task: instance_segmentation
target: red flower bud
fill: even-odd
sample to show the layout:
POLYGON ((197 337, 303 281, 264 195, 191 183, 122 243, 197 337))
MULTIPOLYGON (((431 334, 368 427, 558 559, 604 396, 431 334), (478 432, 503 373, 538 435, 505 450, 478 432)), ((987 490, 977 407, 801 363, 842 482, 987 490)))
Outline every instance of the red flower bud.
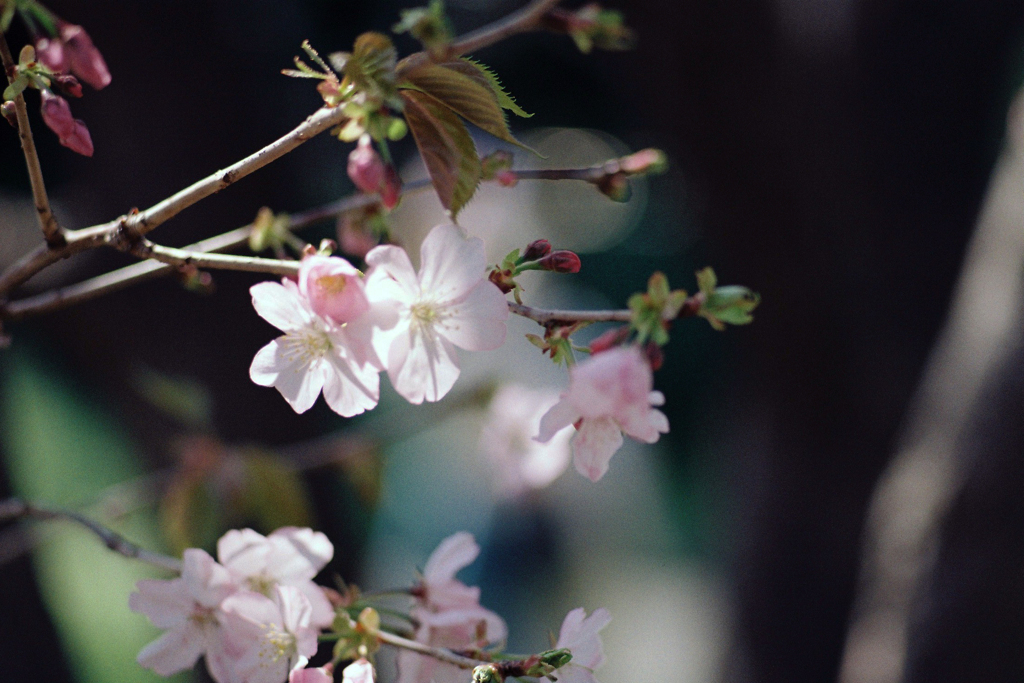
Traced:
POLYGON ((69 105, 65 99, 46 90, 42 90, 42 116, 47 126, 58 135, 59 140, 62 145, 84 156, 92 156, 94 149, 88 129, 82 121, 72 117, 69 105))
POLYGON ((383 184, 385 171, 384 164, 377 152, 373 147, 371 139, 368 135, 363 135, 349 156, 347 170, 350 178, 359 190, 368 193, 377 193, 383 184))
POLYGON ((510 170, 506 170, 497 173, 495 177, 496 181, 501 185, 505 187, 514 187, 518 182, 518 175, 514 172, 510 170))
POLYGON ((111 76, 103 57, 93 44, 89 36, 81 26, 68 24, 63 24, 60 28, 60 37, 64 44, 64 52, 71 71, 82 80, 96 89, 101 89, 111 83, 111 76))
POLYGON ((17 117, 15 103, 12 101, 5 101, 0 107, 0 112, 7 121, 13 128, 17 129, 18 127, 17 117))
POLYGON ((592 354, 597 354, 611 349, 622 344, 628 338, 629 330, 629 326, 621 326, 609 330, 603 333, 591 341, 589 348, 592 354))
POLYGON ((644 347, 643 351, 653 371, 657 371, 662 367, 664 359, 664 354, 661 347, 653 342, 648 342, 644 347))
POLYGON ((401 179, 397 171, 393 165, 389 164, 385 166, 384 181, 380 191, 381 199, 384 206, 389 209, 393 209, 399 202, 401 195, 402 184, 401 179))
POLYGON ((578 273, 581 267, 581 261, 578 255, 571 251, 565 250, 560 250, 548 254, 537 262, 541 269, 546 270, 563 273, 578 273))
POLYGON ((83 97, 82 87, 80 83, 74 76, 67 74, 57 74, 53 77, 53 81, 60 86, 63 91, 70 96, 78 98, 83 97))
POLYGON ((531 242, 526 248, 522 257, 524 261, 535 261, 549 254, 551 250, 551 246, 549 241, 545 239, 541 239, 531 242))

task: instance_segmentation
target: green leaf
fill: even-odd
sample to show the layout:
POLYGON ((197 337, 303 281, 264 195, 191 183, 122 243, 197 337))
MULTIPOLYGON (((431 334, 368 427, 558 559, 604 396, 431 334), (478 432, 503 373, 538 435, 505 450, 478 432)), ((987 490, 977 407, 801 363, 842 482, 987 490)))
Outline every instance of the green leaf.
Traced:
POLYGON ((462 58, 458 62, 446 63, 445 66, 469 76, 483 79, 493 92, 500 106, 504 109, 511 111, 519 117, 530 118, 534 114, 528 113, 519 106, 514 99, 503 87, 496 74, 484 64, 468 58, 462 58))
POLYGON ((417 90, 430 94, 460 116, 485 131, 502 140, 524 147, 511 133, 503 111, 494 94, 487 85, 443 64, 427 63, 403 73, 403 84, 408 84, 417 90))
POLYGON ((443 207, 447 210, 453 219, 474 194, 481 177, 481 165, 473 140, 456 114, 442 102, 428 93, 404 89, 400 94, 405 106, 405 117, 443 207))
POLYGON ((28 80, 20 76, 4 89, 3 98, 5 101, 9 101, 13 100, 25 90, 28 85, 28 80))
POLYGON ((699 290, 707 296, 711 296, 715 290, 718 278, 711 267, 706 267, 696 273, 696 279, 698 284, 699 290))
POLYGON ((333 65, 343 71, 345 77, 363 91, 389 100, 394 97, 397 81, 396 71, 397 52, 389 37, 375 32, 366 32, 357 37, 351 54, 343 57, 336 55, 330 56, 333 65))

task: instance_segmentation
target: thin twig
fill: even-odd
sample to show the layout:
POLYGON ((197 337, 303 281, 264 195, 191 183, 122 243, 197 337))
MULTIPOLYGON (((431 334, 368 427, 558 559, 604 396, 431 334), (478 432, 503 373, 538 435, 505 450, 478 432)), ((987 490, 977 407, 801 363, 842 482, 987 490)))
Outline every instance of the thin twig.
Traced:
POLYGON ((152 565, 175 572, 180 572, 182 567, 180 560, 141 548, 110 529, 82 515, 72 511, 46 507, 13 498, 0 502, 0 521, 33 517, 39 519, 65 519, 79 524, 98 536, 109 549, 131 559, 137 559, 152 565))
POLYGON ((198 252, 162 246, 144 239, 130 252, 141 258, 151 259, 175 266, 194 266, 200 268, 220 269, 251 272, 258 272, 285 276, 296 275, 299 270, 300 262, 294 260, 272 259, 260 257, 198 252))
POLYGON ((544 15, 550 10, 559 4, 559 0, 535 0, 522 9, 500 20, 457 39, 449 46, 448 54, 454 57, 474 52, 517 34, 531 31, 538 28, 544 15))
MULTIPOLYGON (((47 244, 52 249, 63 247, 65 243, 63 231, 58 224, 52 212, 46 190, 41 167, 35 146, 23 93, 18 93, 14 99, 19 138, 27 166, 35 206, 41 229, 47 244)), ((0 56, 9 83, 13 84, 17 76, 17 68, 4 35, 0 31, 0 56)))
POLYGON ((464 669, 472 669, 478 666, 489 662, 464 656, 443 648, 429 646, 386 631, 379 631, 378 636, 381 642, 400 648, 412 651, 464 669))

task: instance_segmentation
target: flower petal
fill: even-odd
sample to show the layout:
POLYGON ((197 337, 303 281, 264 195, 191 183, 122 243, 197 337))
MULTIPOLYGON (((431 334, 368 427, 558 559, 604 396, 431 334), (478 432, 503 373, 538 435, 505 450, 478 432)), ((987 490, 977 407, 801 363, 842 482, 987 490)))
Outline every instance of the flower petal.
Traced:
POLYGON ((183 552, 183 566, 181 577, 185 582, 191 594, 198 603, 206 607, 216 607, 228 596, 237 590, 229 571, 218 563, 207 553, 201 549, 189 548, 183 552))
POLYGON ((275 282, 261 282, 251 287, 252 302, 256 312, 268 322, 282 331, 287 332, 306 326, 310 323, 311 317, 294 284, 288 281, 293 287, 289 287, 275 282))
POLYGON ((186 623, 194 608, 195 601, 183 579, 170 580, 150 579, 141 580, 136 584, 137 592, 133 592, 129 597, 129 608, 148 617, 155 626, 164 629, 171 628, 186 623))
POLYGON ((230 530, 219 539, 217 545, 218 558, 223 565, 232 571, 243 577, 253 576, 261 573, 265 570, 268 556, 272 549, 266 537, 251 529, 246 528, 239 530, 230 530))
POLYGON ((323 390, 325 401, 333 411, 344 417, 350 417, 373 409, 377 405, 379 398, 379 370, 372 365, 367 365, 361 369, 356 365, 340 357, 334 352, 327 357, 327 370, 323 390))
POLYGON ((271 533, 268 538, 274 543, 276 553, 267 561, 271 572, 282 581, 302 580, 311 579, 334 557, 334 547, 326 535, 308 528, 282 527, 271 533), (276 556, 285 547, 292 556, 301 558, 301 562, 283 562, 276 556), (279 544, 283 544, 283 548, 278 548, 279 544))
POLYGON ((483 280, 473 287, 465 297, 447 306, 442 317, 435 326, 438 333, 457 346, 470 351, 480 351, 497 349, 504 343, 507 331, 505 322, 510 314, 505 297, 493 283, 483 280))
POLYGON ((459 228, 453 225, 439 225, 432 229, 421 245, 421 263, 419 281, 421 290, 433 300, 439 302, 453 301, 463 296, 484 278, 487 265, 483 241, 478 238, 466 238, 459 228))
POLYGON ((568 613, 562 625, 556 647, 569 649, 573 655, 572 663, 579 666, 595 669, 601 666, 605 660, 602 642, 598 633, 611 622, 611 616, 606 608, 598 608, 587 618, 583 608, 577 608, 568 613))
POLYGON ((392 245, 384 245, 373 248, 365 257, 366 263, 372 268, 367 274, 366 283, 367 293, 371 300, 382 300, 378 297, 374 297, 374 293, 385 292, 391 296, 403 300, 416 297, 420 290, 420 285, 414 269, 406 251, 400 247, 392 245), (382 282, 389 278, 400 286, 400 293, 392 289, 387 289, 382 282))
POLYGON ((581 417, 579 410, 563 396, 561 400, 550 408, 541 418, 538 435, 534 439, 539 442, 544 443, 548 442, 556 433, 573 424, 581 417))
POLYGON ((161 676, 169 676, 175 673, 192 668, 200 656, 205 652, 207 645, 207 638, 204 630, 190 623, 186 623, 167 631, 156 640, 147 645, 139 654, 137 660, 141 666, 151 669, 161 676))
POLYGON ((423 331, 410 329, 407 333, 399 335, 392 343, 389 351, 387 364, 389 377, 397 392, 413 404, 438 401, 445 396, 454 384, 460 373, 456 349, 446 340, 423 331))
POLYGON ((315 402, 325 382, 325 363, 322 359, 313 361, 307 365, 304 359, 286 351, 286 337, 280 337, 262 348, 257 353, 250 368, 250 377, 254 383, 263 386, 274 386, 297 413, 302 413, 308 410, 315 402))
POLYGON ((607 471, 610 459, 623 443, 622 432, 616 423, 609 418, 598 418, 596 419, 584 419, 573 441, 574 463, 578 471, 595 482, 602 478, 607 471))
POLYGON ((444 539, 433 552, 427 561, 423 573, 424 580, 429 586, 438 586, 454 579, 458 571, 472 563, 479 556, 480 548, 471 533, 463 531, 454 534, 444 539))

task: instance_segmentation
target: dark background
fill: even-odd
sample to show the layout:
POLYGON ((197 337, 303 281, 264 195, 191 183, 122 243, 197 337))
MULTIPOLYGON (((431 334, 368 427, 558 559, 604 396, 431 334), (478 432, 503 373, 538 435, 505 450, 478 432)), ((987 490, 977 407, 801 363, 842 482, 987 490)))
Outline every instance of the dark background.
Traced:
MULTIPOLYGON (((893 452, 899 426, 941 323, 1003 135, 1010 100, 1021 82, 1024 3, 1016 0, 696 1, 627 3, 620 7, 641 40, 633 53, 580 55, 567 39, 549 35, 522 36, 480 54, 535 116, 527 126, 586 126, 610 131, 635 148, 651 145, 667 150, 674 170, 651 182, 652 206, 645 223, 673 221, 680 227, 679 248, 659 257, 612 251, 587 260, 582 277, 616 301, 637 288, 615 273, 665 271, 673 283, 692 287, 692 270, 710 262, 726 281, 748 284, 764 297, 754 326, 725 336, 690 327, 675 336, 658 381, 673 425, 665 470, 689 550, 719 567, 736 592, 736 631, 723 680, 767 682, 835 681, 853 596, 865 509, 873 486, 893 452)), ((86 27, 110 64, 114 84, 73 104, 75 114, 88 122, 97 151, 92 160, 68 154, 42 129, 36 138, 63 224, 82 227, 152 203, 278 137, 318 105, 308 84, 278 77, 304 37, 328 50, 344 49, 362 29, 386 30, 397 14, 397 3, 296 2, 130 3, 96 0, 87 4, 53 1, 52 10, 86 27)), ((266 333, 264 323, 239 306, 253 277, 218 273, 216 295, 197 299, 168 282, 155 282, 10 328, 16 345, 25 344, 122 411, 154 465, 168 461, 166 442, 175 431, 132 397, 129 370, 138 365, 203 379, 215 398, 214 430, 222 437, 285 444, 338 427, 324 409, 300 419, 272 392, 257 389, 248 381, 247 366, 266 333)), ((1019 348, 967 447, 977 465, 949 521, 926 615, 915 622, 907 681, 1024 681, 1024 538, 1021 352, 1019 348)), ((223 193, 188 210, 154 236, 176 246, 245 224, 261 205, 297 211, 347 192, 344 148, 319 138, 223 193)), ((1 569, 0 667, 12 681, 46 670, 48 681, 71 680, 24 559, 1 569)), ((0 131, 0 179, 6 192, 27 191, 15 135, 0 131)), ((62 277, 82 277, 125 262, 114 253, 80 256, 62 277)), ((457 28, 470 29, 516 6, 494 2, 487 11, 452 9, 457 28)), ((334 523, 331 536, 352 541, 337 570, 357 567, 360 532, 334 523)), ((33 245, 32 225, 2 241, 33 245)))

